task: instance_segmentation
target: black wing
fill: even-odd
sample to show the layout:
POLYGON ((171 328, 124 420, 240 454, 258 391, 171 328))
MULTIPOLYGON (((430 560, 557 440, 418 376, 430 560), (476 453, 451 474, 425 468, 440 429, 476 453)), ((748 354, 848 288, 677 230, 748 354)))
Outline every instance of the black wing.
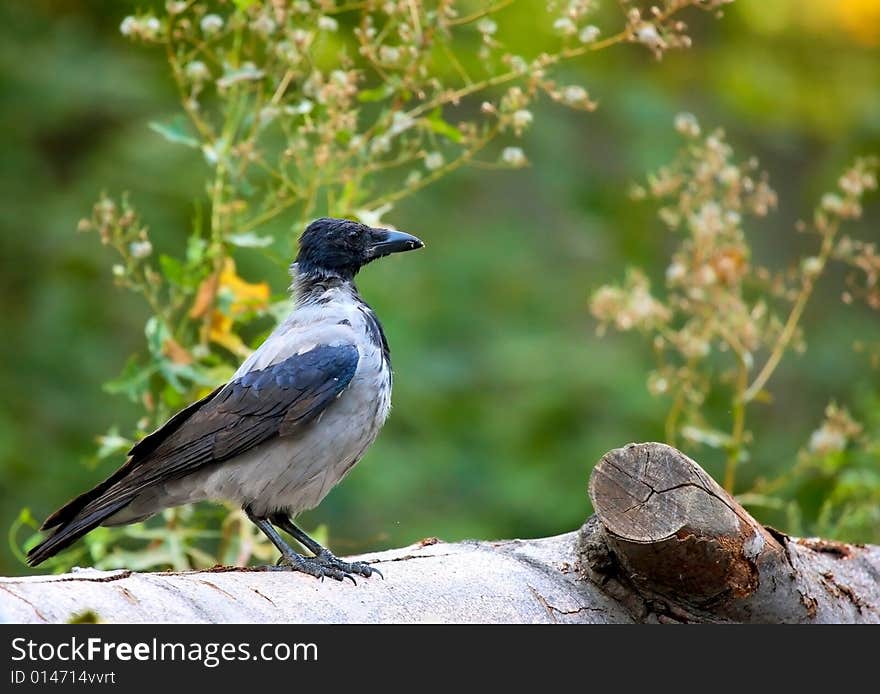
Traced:
POLYGON ((349 384, 357 368, 359 354, 355 345, 322 345, 261 370, 250 372, 219 390, 184 422, 176 423, 173 418, 161 429, 143 440, 131 450, 133 470, 129 477, 147 482, 180 478, 207 464, 230 459, 276 436, 293 435, 301 427, 314 420, 349 384), (146 455, 142 463, 139 451, 142 446, 146 455))
POLYGON ((131 449, 129 460, 108 479, 70 502, 47 519, 42 529, 61 526, 55 534, 29 553, 29 562, 36 563, 55 553, 129 503, 137 494, 153 484, 179 479, 207 465, 223 462, 275 437, 293 435, 302 427, 313 421, 349 385, 357 368, 360 353, 353 344, 321 345, 260 370, 250 372, 220 388, 177 414, 156 431, 144 438, 131 449))

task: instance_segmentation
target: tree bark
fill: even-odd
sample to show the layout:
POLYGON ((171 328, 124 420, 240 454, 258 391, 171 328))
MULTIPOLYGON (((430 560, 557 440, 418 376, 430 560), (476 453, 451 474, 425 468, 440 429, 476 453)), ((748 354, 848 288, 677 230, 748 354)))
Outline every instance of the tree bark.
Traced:
POLYGON ((468 622, 628 623, 635 622, 880 622, 880 547, 853 545, 818 539, 796 539, 758 523, 690 458, 667 445, 633 444, 608 452, 594 468, 588 490, 596 512, 578 531, 545 539, 449 543, 430 539, 409 547, 358 557, 376 564, 386 578, 359 579, 357 584, 322 581, 297 573, 222 568, 206 571, 153 573, 82 570, 63 575, 0 579, 0 621, 23 623, 84 621, 129 622, 468 622))

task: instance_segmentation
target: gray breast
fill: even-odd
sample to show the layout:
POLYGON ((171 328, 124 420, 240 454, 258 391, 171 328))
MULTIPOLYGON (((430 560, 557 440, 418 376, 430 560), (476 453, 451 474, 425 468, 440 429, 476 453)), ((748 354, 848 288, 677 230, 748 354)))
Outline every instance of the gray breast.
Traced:
POLYGON ((347 389, 311 424, 295 436, 277 438, 254 448, 239 457, 198 473, 180 483, 171 483, 165 491, 173 500, 172 505, 208 499, 230 501, 239 505, 250 504, 258 515, 282 509, 292 514, 315 507, 361 458, 378 434, 390 410, 392 379, 387 344, 380 325, 369 307, 346 296, 333 296, 330 300, 297 309, 287 329, 298 334, 305 348, 329 335, 342 340, 344 335, 357 346, 360 356, 355 374, 347 389))

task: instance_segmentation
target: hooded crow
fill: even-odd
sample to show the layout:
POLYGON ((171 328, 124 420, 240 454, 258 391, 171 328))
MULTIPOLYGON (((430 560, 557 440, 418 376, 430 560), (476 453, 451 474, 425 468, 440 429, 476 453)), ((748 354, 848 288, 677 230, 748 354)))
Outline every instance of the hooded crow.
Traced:
POLYGON ((238 504, 281 553, 279 567, 341 580, 354 574, 369 577, 375 570, 364 563, 344 563, 298 528, 292 520, 298 513, 316 506, 346 475, 374 441, 389 412, 392 383, 389 346, 377 316, 359 294, 353 279, 362 266, 380 257, 424 247, 419 238, 397 231, 373 228, 349 220, 322 218, 310 224, 300 238, 298 254, 291 268, 295 303, 291 313, 241 366, 228 383, 174 415, 164 425, 138 442, 129 452, 128 461, 110 477, 53 513, 41 527, 54 532, 28 553, 28 562, 34 566, 53 556, 99 525, 121 525, 141 521, 164 509, 205 500, 225 500, 238 504), (285 530, 313 555, 305 556, 293 551, 276 530, 285 530))

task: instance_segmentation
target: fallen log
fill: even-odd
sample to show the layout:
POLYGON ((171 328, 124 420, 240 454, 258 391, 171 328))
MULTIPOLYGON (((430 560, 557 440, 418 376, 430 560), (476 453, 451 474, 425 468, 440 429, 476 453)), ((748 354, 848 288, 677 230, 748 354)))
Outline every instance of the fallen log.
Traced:
POLYGON ((630 444, 605 454, 592 473, 588 491, 596 513, 577 531, 545 539, 447 543, 432 539, 407 547, 357 557, 378 566, 386 578, 360 579, 357 584, 322 581, 297 573, 221 568, 205 571, 152 573, 82 569, 65 575, 0 578, 0 621, 22 623, 86 621, 121 622, 224 622, 247 623, 292 622, 489 622, 608 623, 655 622, 880 622, 880 547, 844 544, 828 540, 793 538, 758 523, 690 458, 663 443, 630 444))

